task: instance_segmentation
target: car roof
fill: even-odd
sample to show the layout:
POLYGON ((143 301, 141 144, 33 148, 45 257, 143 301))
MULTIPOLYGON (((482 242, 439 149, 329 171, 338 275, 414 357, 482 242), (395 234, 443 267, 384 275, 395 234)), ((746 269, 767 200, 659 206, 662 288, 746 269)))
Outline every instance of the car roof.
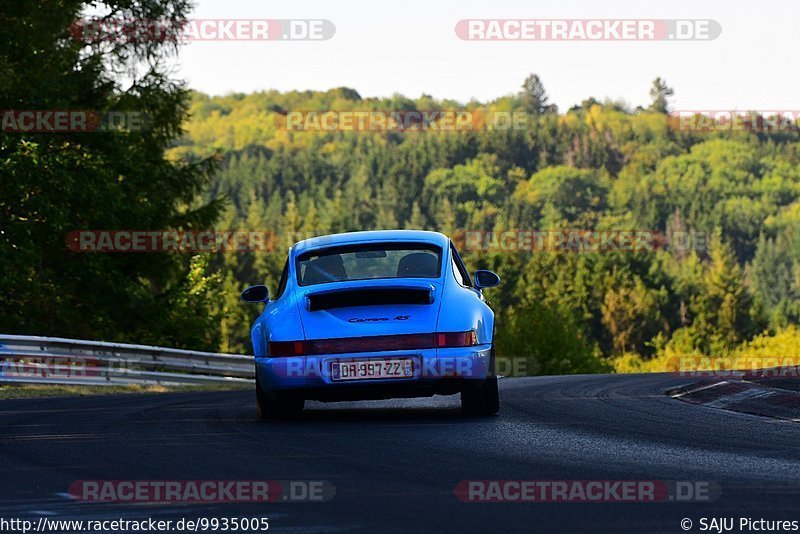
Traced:
POLYGON ((310 238, 299 242, 291 247, 290 252, 297 253, 315 249, 344 245, 365 243, 387 241, 385 242, 396 241, 400 242, 407 241, 417 241, 436 245, 446 250, 450 239, 441 233, 429 231, 415 230, 378 230, 376 231, 363 231, 335 234, 310 238))

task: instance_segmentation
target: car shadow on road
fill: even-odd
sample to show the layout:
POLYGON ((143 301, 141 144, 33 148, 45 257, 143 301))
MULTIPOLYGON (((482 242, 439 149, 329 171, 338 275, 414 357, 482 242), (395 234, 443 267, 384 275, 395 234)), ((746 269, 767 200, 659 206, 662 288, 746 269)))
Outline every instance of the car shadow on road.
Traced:
POLYGON ((277 422, 292 424, 307 422, 319 423, 324 422, 347 422, 413 424, 450 424, 468 422, 474 422, 476 418, 464 415, 459 406, 449 407, 436 406, 428 407, 416 406, 412 407, 396 406, 379 406, 375 407, 365 406, 346 406, 338 407, 334 405, 327 406, 323 405, 306 408, 302 413, 290 420, 277 422))

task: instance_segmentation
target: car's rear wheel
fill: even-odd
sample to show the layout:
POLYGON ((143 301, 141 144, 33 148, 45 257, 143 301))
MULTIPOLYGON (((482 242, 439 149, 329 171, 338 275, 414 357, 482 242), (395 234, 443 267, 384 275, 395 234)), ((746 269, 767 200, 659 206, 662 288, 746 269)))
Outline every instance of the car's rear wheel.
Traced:
POLYGON ((488 416, 497 414, 500 408, 499 401, 499 397, 498 378, 495 371, 495 363, 494 352, 492 349, 488 376, 484 382, 478 388, 472 389, 464 389, 461 393, 461 400, 462 412, 467 415, 478 416, 488 416))
POLYGON ((487 416, 499 413, 499 398, 498 379, 496 374, 487 378, 479 388, 472 390, 463 390, 461 393, 461 404, 463 413, 467 415, 478 416, 487 416))
POLYGON ((277 394, 269 394, 264 393, 260 386, 258 378, 256 375, 256 397, 259 415, 261 419, 289 419, 298 415, 302 412, 305 402, 303 398, 289 397, 277 394))

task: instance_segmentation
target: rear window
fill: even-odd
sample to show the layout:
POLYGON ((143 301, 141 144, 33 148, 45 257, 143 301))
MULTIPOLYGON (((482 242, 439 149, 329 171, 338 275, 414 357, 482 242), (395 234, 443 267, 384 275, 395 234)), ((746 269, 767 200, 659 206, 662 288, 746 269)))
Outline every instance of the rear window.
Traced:
POLYGON ((342 281, 395 278, 439 278, 441 271, 441 249, 435 245, 411 243, 377 243, 335 247, 304 253, 298 256, 296 268, 299 286, 305 286, 342 281))

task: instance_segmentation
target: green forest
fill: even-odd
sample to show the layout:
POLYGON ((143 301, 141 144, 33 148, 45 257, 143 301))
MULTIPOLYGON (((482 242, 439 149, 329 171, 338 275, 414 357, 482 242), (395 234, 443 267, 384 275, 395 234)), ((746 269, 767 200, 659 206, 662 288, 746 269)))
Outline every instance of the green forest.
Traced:
MULTIPOLYGON (((50 335, 142 343, 237 353, 249 353, 249 325, 259 309, 238 302, 241 289, 261 282, 274 289, 292 238, 357 230, 401 228, 437 230, 449 235, 471 231, 540 230, 637 230, 705 236, 700 247, 616 252, 464 251, 467 266, 496 270, 504 284, 488 293, 498 319, 498 356, 524 361, 523 374, 665 370, 677 356, 797 355, 800 347, 800 171, 800 138, 795 131, 680 131, 668 117, 673 90, 662 80, 654 80, 647 107, 590 98, 565 111, 551 104, 543 83, 535 74, 492 102, 438 100, 430 96, 378 98, 361 96, 355 88, 210 96, 194 92, 168 76, 162 59, 175 53, 174 42, 78 44, 68 38, 69 23, 80 14, 80 2, 65 2, 56 10, 25 3, 0 33, 8 46, 0 55, 0 106, 4 109, 130 109, 148 114, 148 128, 141 131, 94 133, 5 133, 0 134, 0 331, 8 333, 50 335), (75 253, 67 248, 64 237, 78 229, 247 229, 274 232, 278 241, 274 251, 206 254, 166 253, 128 254, 75 253), (525 128, 414 132, 290 131, 281 119, 291 111, 370 110, 382 111, 467 110, 526 113, 525 128), (122 88, 118 76, 133 72, 136 82, 122 88)), ((118 16, 149 18, 187 12, 166 2, 115 3, 118 16)))
POLYGON ((489 296, 498 314, 500 356, 526 359, 529 374, 661 369, 670 355, 728 355, 792 336, 800 313, 800 242, 796 230, 800 221, 800 146, 796 135, 749 132, 682 132, 668 120, 670 88, 656 79, 646 109, 592 99, 561 113, 550 103, 541 80, 533 74, 518 92, 491 102, 460 103, 423 97, 362 98, 355 89, 339 88, 323 92, 266 92, 215 97, 192 93, 184 135, 168 153, 174 159, 196 161, 216 154, 222 159, 205 197, 230 199, 219 223, 228 228, 266 229, 279 235, 275 253, 228 254, 213 258, 210 266, 221 278, 225 303, 220 313, 219 349, 234 352, 247 351, 248 325, 254 311, 240 306, 235 293, 248 284, 263 282, 274 288, 291 238, 365 229, 407 228, 436 230, 452 236, 462 231, 589 229, 596 230, 642 230, 705 236, 693 247, 638 251, 601 252, 472 250, 463 252, 469 267, 495 269, 505 282, 489 296), (525 129, 438 132, 286 131, 279 118, 292 110, 437 110, 523 111, 530 118, 525 129))

